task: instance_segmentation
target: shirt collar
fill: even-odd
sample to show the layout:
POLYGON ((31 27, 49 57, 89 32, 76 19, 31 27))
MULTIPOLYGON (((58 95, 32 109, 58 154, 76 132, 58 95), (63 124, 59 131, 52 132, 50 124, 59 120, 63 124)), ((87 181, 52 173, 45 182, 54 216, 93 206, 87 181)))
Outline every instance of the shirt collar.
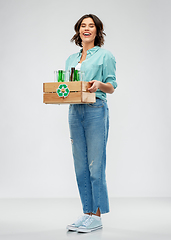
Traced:
MULTIPOLYGON (((99 50, 101 48, 98 46, 96 46, 88 50, 87 51, 87 56, 91 55, 89 56, 91 56, 99 50)), ((79 53, 79 56, 81 56, 82 52, 83 49, 81 49, 79 53)))

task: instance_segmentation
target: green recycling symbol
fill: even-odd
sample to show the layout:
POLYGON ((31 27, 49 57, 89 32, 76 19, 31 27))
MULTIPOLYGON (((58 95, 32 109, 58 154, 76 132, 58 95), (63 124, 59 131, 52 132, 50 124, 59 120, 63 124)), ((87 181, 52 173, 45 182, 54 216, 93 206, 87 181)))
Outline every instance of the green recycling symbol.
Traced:
POLYGON ((60 84, 57 90, 57 93, 59 97, 63 97, 64 98, 68 96, 70 91, 67 85, 68 84, 60 84))

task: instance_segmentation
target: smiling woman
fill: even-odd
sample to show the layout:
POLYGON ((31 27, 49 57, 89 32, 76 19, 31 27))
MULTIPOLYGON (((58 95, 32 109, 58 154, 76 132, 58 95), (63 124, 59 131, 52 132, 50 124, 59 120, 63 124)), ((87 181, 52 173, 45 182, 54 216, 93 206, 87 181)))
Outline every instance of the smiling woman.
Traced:
POLYGON ((72 104, 69 108, 69 121, 70 133, 75 170, 78 186, 83 208, 84 215, 72 224, 67 226, 68 231, 69 230, 80 232, 90 232, 102 228, 101 215, 102 214, 109 212, 109 206, 107 189, 105 172, 106 164, 106 148, 108 136, 109 124, 109 112, 106 99, 106 93, 113 93, 117 86, 115 74, 115 58, 109 51, 100 48, 104 43, 104 34, 103 25, 100 19, 96 16, 92 14, 82 16, 75 25, 75 32, 76 32, 71 41, 75 41, 75 44, 82 48, 79 53, 73 54, 66 60, 66 70, 70 70, 71 68, 75 68, 85 72, 85 80, 90 82, 91 86, 88 90, 96 93, 96 102, 93 104, 72 104))
POLYGON ((96 16, 92 14, 87 14, 80 18, 77 23, 76 23, 74 28, 76 33, 71 40, 72 42, 75 41, 75 44, 81 47, 83 46, 82 44, 82 40, 80 35, 80 31, 82 27, 85 31, 86 26, 88 26, 91 30, 91 28, 95 28, 96 30, 96 35, 94 40, 94 44, 95 46, 99 46, 101 47, 104 43, 104 37, 106 34, 104 33, 103 24, 100 19, 96 16))

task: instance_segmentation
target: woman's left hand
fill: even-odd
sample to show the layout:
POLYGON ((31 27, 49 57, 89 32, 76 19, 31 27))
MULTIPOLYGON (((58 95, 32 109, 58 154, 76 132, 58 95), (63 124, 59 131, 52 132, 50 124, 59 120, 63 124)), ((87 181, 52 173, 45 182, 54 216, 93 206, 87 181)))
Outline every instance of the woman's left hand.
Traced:
POLYGON ((90 88, 87 89, 92 93, 97 91, 97 90, 100 86, 101 82, 96 80, 93 80, 88 82, 92 84, 90 88))
POLYGON ((112 84, 110 83, 104 83, 100 81, 96 80, 93 80, 88 82, 92 84, 90 88, 88 88, 88 92, 89 91, 92 93, 97 91, 97 89, 99 89, 103 92, 112 94, 114 92, 114 88, 112 84))

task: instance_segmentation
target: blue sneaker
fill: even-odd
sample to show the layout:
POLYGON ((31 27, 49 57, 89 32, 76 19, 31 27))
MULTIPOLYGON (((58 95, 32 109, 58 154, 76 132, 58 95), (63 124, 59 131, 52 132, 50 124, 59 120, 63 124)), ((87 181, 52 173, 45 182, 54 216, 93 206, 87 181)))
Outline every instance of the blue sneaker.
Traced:
POLYGON ((80 227, 78 227, 77 232, 82 233, 86 233, 97 230, 103 227, 102 224, 101 218, 97 216, 91 215, 93 216, 88 216, 90 217, 86 219, 80 227))
POLYGON ((80 227, 83 223, 85 220, 89 218, 89 215, 87 214, 82 215, 84 216, 79 217, 77 221, 70 225, 67 225, 67 229, 73 231, 77 231, 78 227, 80 227))

